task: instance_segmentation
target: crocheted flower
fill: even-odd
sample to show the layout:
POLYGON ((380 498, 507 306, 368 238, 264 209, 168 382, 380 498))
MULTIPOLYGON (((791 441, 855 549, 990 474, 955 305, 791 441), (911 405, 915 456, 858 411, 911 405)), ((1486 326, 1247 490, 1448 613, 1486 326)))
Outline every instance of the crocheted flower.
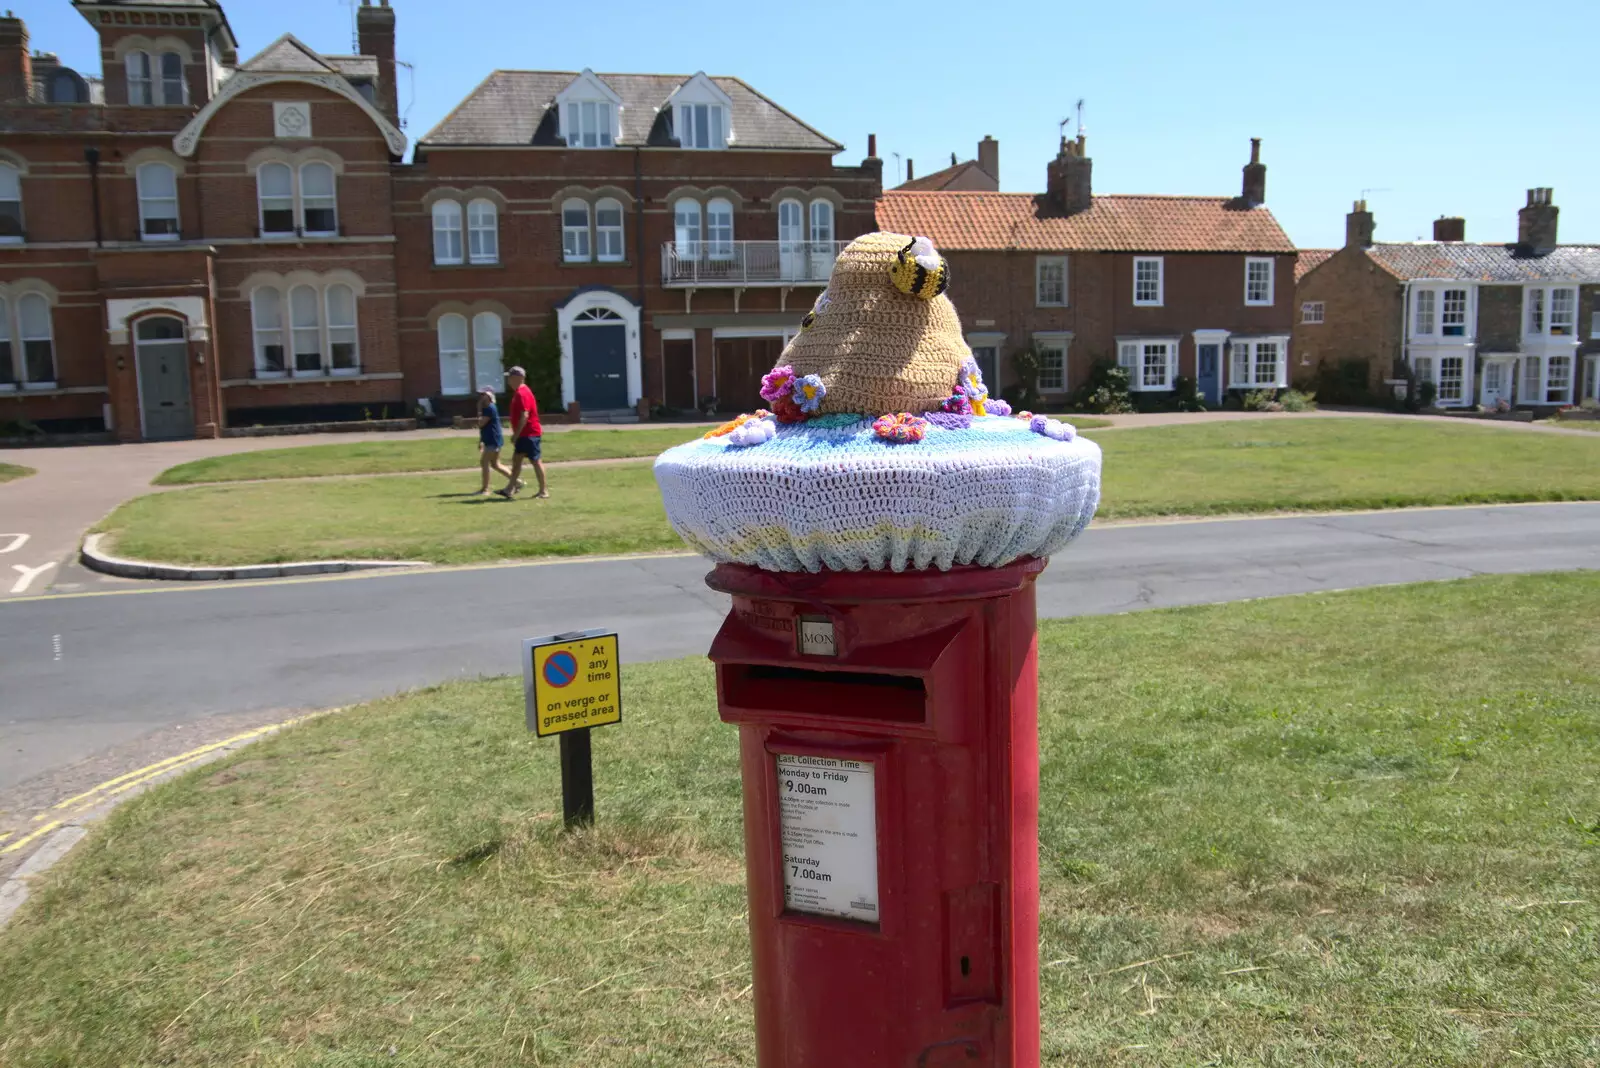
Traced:
POLYGON ((986 401, 986 413, 993 416, 1008 417, 1013 414, 1011 406, 1006 400, 997 399, 990 399, 986 401))
POLYGON ((773 406, 773 414, 778 422, 785 423, 798 423, 806 421, 808 415, 803 412, 792 396, 784 395, 771 402, 773 406))
POLYGON ((753 418, 750 414, 742 414, 705 433, 702 438, 711 439, 728 435, 753 418))
POLYGON ((780 398, 788 396, 791 391, 795 377, 793 366, 785 365, 774 368, 763 376, 759 394, 765 401, 776 404, 780 398))
POLYGON ((1069 441, 1074 439, 1076 435, 1076 429, 1072 425, 1055 419, 1051 419, 1041 414, 1032 416, 1029 425, 1033 432, 1061 441, 1069 441))
POLYGON ((942 412, 969 416, 973 414, 973 406, 969 398, 964 394, 957 392, 943 401, 940 408, 942 412))
POLYGON ((930 424, 945 429, 953 430, 966 429, 972 425, 972 417, 967 415, 949 412, 936 412, 927 414, 925 418, 930 424))
POLYGON ((1023 411, 1015 412, 1014 417, 1020 420, 1028 421, 1033 418, 1033 413, 1024 409, 1023 411))
POLYGON ((987 414, 986 405, 989 393, 983 381, 980 369, 974 357, 968 356, 963 361, 956 388, 956 392, 968 398, 972 413, 979 416, 987 414))
POLYGON ((897 414, 889 414, 879 417, 874 423, 874 432, 880 438, 892 443, 909 443, 923 440, 928 426, 928 420, 909 413, 902 412, 897 414))
POLYGON ((793 399, 802 412, 809 413, 816 412, 827 392, 819 376, 812 374, 794 380, 792 390, 793 399))
POLYGON ((769 419, 753 417, 729 434, 727 442, 729 447, 748 447, 758 445, 772 439, 776 434, 776 423, 769 419))

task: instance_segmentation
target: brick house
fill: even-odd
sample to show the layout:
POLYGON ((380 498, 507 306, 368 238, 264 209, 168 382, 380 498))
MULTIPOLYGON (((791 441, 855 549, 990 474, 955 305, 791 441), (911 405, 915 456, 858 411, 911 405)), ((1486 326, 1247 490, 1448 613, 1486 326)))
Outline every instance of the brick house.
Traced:
POLYGON ((499 381, 498 332, 483 354, 477 317, 492 311, 514 333, 531 333, 553 320, 559 332, 564 404, 615 419, 651 402, 686 411, 715 396, 724 409, 757 407, 759 382, 826 282, 841 244, 871 229, 883 169, 872 142, 861 166, 834 166, 841 147, 735 77, 585 72, 496 71, 418 143, 414 164, 396 177, 396 224, 401 260, 401 329, 408 382, 449 397, 465 395, 474 384, 499 381))
POLYGON ((1492 406, 1501 401, 1522 407, 1546 409, 1600 398, 1600 246, 1557 243, 1558 209, 1548 188, 1529 190, 1526 205, 1518 212, 1518 239, 1509 243, 1470 243, 1465 240, 1465 220, 1453 216, 1437 219, 1432 242, 1377 243, 1374 216, 1359 200, 1347 218, 1345 245, 1303 275, 1297 286, 1296 351, 1321 367, 1365 364, 1370 391, 1375 393, 1405 376, 1433 384, 1440 407, 1492 406))
POLYGON ((1091 162, 1082 137, 1063 141, 1059 155, 1047 167, 1047 191, 1041 194, 891 189, 877 203, 879 228, 928 236, 952 264, 952 295, 963 315, 967 338, 989 381, 1005 388, 1017 380, 1010 356, 1031 348, 1040 359, 1039 389, 1048 398, 1060 399, 1083 383, 1094 361, 1114 359, 1129 369, 1133 391, 1170 395, 1181 375, 1194 378, 1209 405, 1219 404, 1227 392, 1287 386, 1296 249, 1264 204, 1266 169, 1255 141, 1240 197, 1094 195, 1091 186, 1091 162))
POLYGON ((900 191, 924 191, 963 190, 997 192, 999 188, 999 147, 996 138, 986 135, 977 147, 977 158, 963 162, 957 162, 956 155, 952 153, 950 166, 919 178, 913 177, 914 161, 907 159, 907 180, 894 188, 900 191))
POLYGON ((225 425, 273 417, 287 408, 303 412, 401 404, 390 169, 407 147, 396 126, 392 10, 383 5, 358 9, 361 56, 322 56, 286 35, 242 65, 225 14, 215 0, 75 0, 74 5, 99 35, 104 85, 94 92, 90 80, 57 67, 47 81, 34 78, 26 28, 14 17, 0 23, 0 305, 6 328, 0 355, 0 422, 30 420, 49 430, 109 429, 122 440, 217 435, 225 425))

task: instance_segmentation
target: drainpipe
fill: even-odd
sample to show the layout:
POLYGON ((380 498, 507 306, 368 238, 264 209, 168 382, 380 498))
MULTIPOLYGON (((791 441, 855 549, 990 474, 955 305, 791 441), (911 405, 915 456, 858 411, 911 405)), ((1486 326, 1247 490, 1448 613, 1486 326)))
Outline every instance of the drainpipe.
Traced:
POLYGON ((98 180, 100 151, 98 147, 90 146, 85 148, 84 155, 89 170, 93 211, 93 225, 96 247, 103 247, 103 238, 101 208, 98 180))
MULTIPOLYGON (((634 164, 635 236, 637 271, 637 303, 639 307, 639 323, 641 358, 641 397, 648 399, 648 394, 645 388, 644 363, 645 316, 646 294, 645 238, 644 227, 645 218, 642 179, 642 154, 640 146, 634 145, 634 164)), ((661 372, 664 395, 665 378, 664 354, 660 358, 662 362, 661 372)))

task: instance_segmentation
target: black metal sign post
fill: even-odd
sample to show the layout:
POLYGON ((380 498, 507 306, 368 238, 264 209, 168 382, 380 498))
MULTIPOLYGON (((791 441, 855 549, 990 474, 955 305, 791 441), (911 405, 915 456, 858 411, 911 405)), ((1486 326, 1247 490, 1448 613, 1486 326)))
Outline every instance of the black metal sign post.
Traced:
POLYGON ((584 727, 559 734, 559 744, 564 824, 570 830, 580 826, 591 826, 594 821, 594 801, 590 727, 584 727))
POLYGON ((525 640, 523 656, 527 726, 540 738, 558 734, 564 823, 567 829, 593 825, 595 809, 590 728, 621 722, 619 647, 615 632, 590 629, 525 640))

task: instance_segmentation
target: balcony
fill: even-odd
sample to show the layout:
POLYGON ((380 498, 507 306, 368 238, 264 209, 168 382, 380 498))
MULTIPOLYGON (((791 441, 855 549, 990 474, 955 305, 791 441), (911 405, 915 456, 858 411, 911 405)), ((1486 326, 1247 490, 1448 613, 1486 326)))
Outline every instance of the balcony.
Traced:
POLYGON ((662 249, 663 286, 674 288, 719 287, 727 288, 826 285, 834 263, 845 242, 813 242, 752 240, 729 242, 665 243, 662 249))

